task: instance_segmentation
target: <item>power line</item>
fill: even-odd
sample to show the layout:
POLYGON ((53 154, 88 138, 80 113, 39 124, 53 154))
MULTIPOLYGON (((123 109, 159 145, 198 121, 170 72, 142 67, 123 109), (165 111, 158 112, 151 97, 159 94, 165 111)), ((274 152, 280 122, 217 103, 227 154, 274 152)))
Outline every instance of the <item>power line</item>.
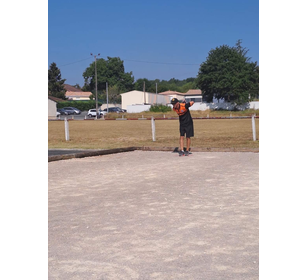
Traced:
POLYGON ((134 60, 126 59, 122 59, 125 61, 130 61, 142 63, 146 63, 159 64, 177 65, 199 65, 201 64, 197 64, 183 63, 177 63, 161 62, 145 61, 134 60))
MULTIPOLYGON (((179 63, 163 62, 147 61, 136 60, 130 59, 121 59, 124 61, 128 61, 142 63, 157 64, 174 65, 192 65, 196 66, 201 64, 185 63, 179 63)), ((70 65, 80 62, 90 59, 92 58, 90 57, 87 58, 73 62, 65 64, 59 65, 59 67, 70 65)))
POLYGON ((92 59, 92 57, 89 57, 87 58, 73 62, 61 65, 59 67, 65 66, 77 63, 83 61, 90 59, 92 59))

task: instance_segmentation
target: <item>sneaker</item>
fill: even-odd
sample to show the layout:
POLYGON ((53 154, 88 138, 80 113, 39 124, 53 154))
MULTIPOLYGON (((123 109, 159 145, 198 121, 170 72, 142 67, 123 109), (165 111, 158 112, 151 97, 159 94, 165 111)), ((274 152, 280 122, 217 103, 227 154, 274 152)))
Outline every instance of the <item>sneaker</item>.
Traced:
POLYGON ((184 154, 185 156, 189 156, 190 153, 187 151, 185 151, 184 154))
POLYGON ((184 156, 184 151, 180 151, 179 154, 179 156, 184 156))

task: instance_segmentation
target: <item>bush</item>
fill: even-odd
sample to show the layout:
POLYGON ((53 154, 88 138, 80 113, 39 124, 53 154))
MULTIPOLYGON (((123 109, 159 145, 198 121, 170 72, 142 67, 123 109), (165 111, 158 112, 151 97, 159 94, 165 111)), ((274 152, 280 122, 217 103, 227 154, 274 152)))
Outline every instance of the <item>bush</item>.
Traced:
POLYGON ((171 107, 165 105, 159 104, 155 105, 152 105, 150 108, 150 112, 166 112, 171 111, 171 107))
MULTIPOLYGON (((60 109, 64 107, 74 107, 82 111, 88 111, 88 110, 96 108, 96 101, 94 100, 81 100, 79 101, 75 100, 71 100, 73 101, 68 101, 60 102, 57 104, 57 108, 60 109)), ((98 101, 98 106, 101 106, 102 104, 102 103, 98 101)))

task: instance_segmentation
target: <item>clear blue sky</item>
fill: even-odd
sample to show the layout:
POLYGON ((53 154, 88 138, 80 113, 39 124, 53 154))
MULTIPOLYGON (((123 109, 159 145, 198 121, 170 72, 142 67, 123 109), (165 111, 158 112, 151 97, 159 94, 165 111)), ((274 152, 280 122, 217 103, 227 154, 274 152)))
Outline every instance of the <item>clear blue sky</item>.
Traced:
POLYGON ((83 86, 84 82, 82 75, 85 70, 94 60, 90 53, 96 54, 100 53, 100 58, 119 57, 124 61, 125 72, 132 72, 135 80, 141 78, 167 80, 174 78, 181 80, 191 77, 196 77, 201 63, 205 61, 210 50, 223 45, 234 46, 238 39, 242 39, 242 46, 249 49, 247 56, 251 57, 251 61, 259 61, 259 1, 255 0, 162 0, 149 1, 141 0, 91 0, 87 1, 75 0, 53 0, 48 2, 48 68, 53 61, 57 64, 66 83, 73 85, 77 83, 83 86))

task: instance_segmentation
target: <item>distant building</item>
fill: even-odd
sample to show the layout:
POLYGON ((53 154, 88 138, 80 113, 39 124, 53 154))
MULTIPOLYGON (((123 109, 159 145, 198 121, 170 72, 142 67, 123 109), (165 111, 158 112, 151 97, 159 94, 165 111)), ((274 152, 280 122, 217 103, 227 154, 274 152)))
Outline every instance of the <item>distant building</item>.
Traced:
POLYGON ((194 101, 195 102, 202 102, 202 93, 200 89, 192 89, 188 90, 185 94, 185 98, 186 102, 194 101))
POLYGON ((170 101, 170 96, 166 96, 154 93, 146 92, 135 90, 120 94, 121 96, 122 109, 127 109, 127 106, 132 105, 151 105, 156 104, 156 103, 165 105, 169 103, 170 101))
POLYGON ((64 84, 64 87, 66 91, 65 95, 68 100, 90 100, 90 96, 93 94, 90 92, 85 92, 80 89, 78 89, 70 85, 66 84, 64 84))
POLYGON ((179 92, 175 91, 171 91, 170 90, 163 92, 162 92, 158 94, 168 96, 170 97, 169 101, 173 98, 177 98, 179 100, 184 100, 185 97, 183 96, 186 94, 179 92))
POLYGON ((164 92, 158 93, 161 95, 169 95, 170 97, 170 101, 172 98, 176 98, 180 101, 184 100, 187 102, 193 101, 196 102, 202 102, 202 93, 200 89, 191 89, 184 93, 183 93, 175 91, 171 91, 169 90, 164 92))
POLYGON ((56 119, 57 113, 57 103, 65 100, 51 96, 48 96, 48 119, 56 119))

